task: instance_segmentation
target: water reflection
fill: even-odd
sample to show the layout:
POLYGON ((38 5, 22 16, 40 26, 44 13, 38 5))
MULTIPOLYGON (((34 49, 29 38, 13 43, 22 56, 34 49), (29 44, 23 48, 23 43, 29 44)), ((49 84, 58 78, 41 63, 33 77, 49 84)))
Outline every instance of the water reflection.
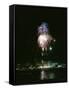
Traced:
POLYGON ((41 74, 40 78, 41 80, 50 79, 54 79, 55 78, 55 74, 52 72, 46 72, 43 70, 41 70, 41 74))
POLYGON ((31 64, 27 64, 27 67, 25 63, 25 66, 24 66, 20 64, 18 64, 16 68, 17 76, 17 77, 21 77, 23 79, 21 80, 27 79, 28 81, 28 79, 32 81, 42 80, 40 81, 47 80, 55 80, 53 79, 57 80, 56 79, 58 80, 64 78, 65 78, 66 69, 66 65, 64 64, 55 63, 51 63, 47 62, 47 64, 43 64, 43 67, 42 64, 32 65, 33 64, 29 65, 31 64))

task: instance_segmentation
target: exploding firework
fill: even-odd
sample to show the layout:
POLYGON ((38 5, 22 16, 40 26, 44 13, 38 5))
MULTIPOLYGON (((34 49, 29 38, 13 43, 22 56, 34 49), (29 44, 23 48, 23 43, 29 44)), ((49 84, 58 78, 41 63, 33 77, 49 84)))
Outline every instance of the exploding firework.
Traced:
POLYGON ((49 33, 48 24, 46 23, 42 23, 38 28, 38 40, 37 40, 39 47, 43 49, 43 48, 47 50, 48 47, 52 40, 55 41, 55 39, 53 39, 53 38, 49 33))

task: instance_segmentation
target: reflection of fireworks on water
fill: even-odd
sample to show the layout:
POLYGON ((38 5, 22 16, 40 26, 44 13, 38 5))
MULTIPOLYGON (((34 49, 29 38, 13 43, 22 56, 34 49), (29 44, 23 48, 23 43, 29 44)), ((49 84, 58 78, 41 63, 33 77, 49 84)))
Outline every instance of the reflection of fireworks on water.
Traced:
POLYGON ((41 78, 40 76, 41 80, 47 79, 47 76, 45 71, 43 69, 41 72, 41 78))

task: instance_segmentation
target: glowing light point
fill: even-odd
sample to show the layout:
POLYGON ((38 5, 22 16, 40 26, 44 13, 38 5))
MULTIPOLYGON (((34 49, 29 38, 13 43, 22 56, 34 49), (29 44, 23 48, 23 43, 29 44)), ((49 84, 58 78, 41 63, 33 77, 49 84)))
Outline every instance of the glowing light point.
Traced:
POLYGON ((56 42, 55 38, 53 41, 56 42))
POLYGON ((52 47, 49 48, 51 52, 52 48, 52 47))

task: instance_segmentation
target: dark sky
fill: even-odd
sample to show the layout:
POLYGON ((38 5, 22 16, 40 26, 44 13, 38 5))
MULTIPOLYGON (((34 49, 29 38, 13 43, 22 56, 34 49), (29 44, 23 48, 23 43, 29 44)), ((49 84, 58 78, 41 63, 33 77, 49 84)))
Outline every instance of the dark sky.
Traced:
MULTIPOLYGON (((38 48, 37 41, 37 27, 43 22, 47 22, 49 27, 50 34, 56 39, 55 48, 53 48, 53 50, 51 54, 53 56, 49 59, 53 58, 52 59, 58 60, 56 59, 66 62, 66 47, 67 49, 66 45, 67 41, 66 39, 67 35, 66 37, 67 27, 67 20, 66 22, 67 18, 66 13, 67 13, 66 8, 61 8, 47 7, 43 7, 27 6, 16 6, 15 13, 15 21, 16 25, 15 23, 16 27, 15 25, 16 31, 16 63, 21 63, 21 64, 28 61, 29 62, 33 61, 35 57, 38 58, 37 60, 39 60, 40 57, 39 52, 40 54, 40 49, 38 48)), ((50 57, 50 56, 51 55, 47 56, 50 57)))

